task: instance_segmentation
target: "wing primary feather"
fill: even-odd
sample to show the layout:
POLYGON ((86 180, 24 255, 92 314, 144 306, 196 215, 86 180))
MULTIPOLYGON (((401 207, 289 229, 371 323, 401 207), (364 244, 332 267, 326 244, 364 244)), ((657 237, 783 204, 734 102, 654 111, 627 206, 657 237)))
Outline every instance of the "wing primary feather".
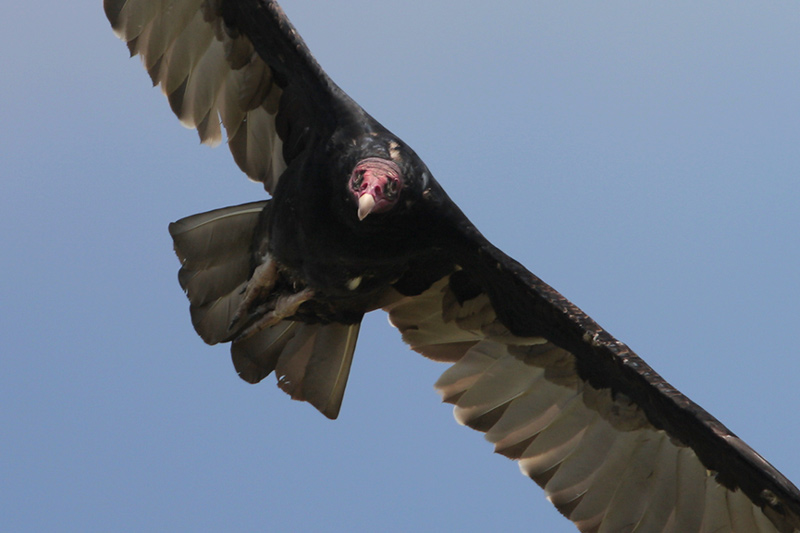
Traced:
MULTIPOLYGON (((519 460, 521 470, 544 488, 551 501, 583 531, 800 531, 800 493, 788 480, 708 413, 675 390, 635 354, 549 286, 486 241, 425 172, 426 193, 443 195, 435 211, 454 258, 432 260, 436 267, 416 280, 394 282, 397 295, 385 309, 411 348, 431 358, 455 363, 435 384, 444 401, 455 404, 454 415, 459 422, 485 432, 497 452, 519 460)), ((241 2, 214 0, 104 0, 104 9, 115 33, 126 42, 131 55, 138 54, 153 83, 159 86, 182 124, 197 130, 202 142, 213 145, 221 142, 223 126, 236 165, 271 192, 293 159, 318 152, 346 116, 369 117, 327 77, 275 1, 241 2)), ((229 324, 242 303, 241 292, 257 260, 250 248, 265 202, 196 214, 169 226, 182 265, 178 278, 190 301, 191 320, 201 337, 210 344, 234 339, 229 324)), ((244 380, 255 383, 274 371, 280 388, 296 399, 308 401, 329 418, 338 416, 361 324, 282 322, 231 344, 233 365, 244 380)))
POLYGON ((569 402, 575 398, 575 392, 548 382, 542 378, 527 394, 515 400, 506 411, 503 418, 487 433, 487 440, 494 443, 496 451, 507 455, 506 450, 537 435, 557 418, 569 402))
POLYGON ((520 467, 526 475, 533 478, 560 463, 572 452, 579 443, 587 427, 597 415, 582 407, 582 401, 579 396, 574 396, 548 425, 543 428, 520 457, 520 467))
MULTIPOLYGON (((548 482, 544 488, 548 499, 563 512, 562 507, 575 501, 584 495, 590 486, 594 475, 608 455, 615 438, 614 432, 608 431, 608 424, 597 416, 586 429, 580 442, 572 452, 563 461, 555 474, 548 482)), ((566 517, 571 515, 565 512, 566 517)))
POLYGON ((453 403, 455 398, 462 394, 478 381, 489 366, 497 359, 486 353, 477 346, 473 348, 469 350, 459 362, 451 367, 441 375, 434 386, 441 396, 444 402, 453 403))
POLYGON ((760 529, 755 520, 754 513, 756 509, 750 500, 745 496, 740 489, 735 491, 727 491, 728 514, 729 514, 732 531, 752 532, 757 533, 760 529))
POLYGON ((705 470, 689 448, 680 448, 678 455, 677 484, 678 488, 674 518, 671 522, 673 531, 700 531, 705 510, 706 482, 708 477, 705 470))
POLYGON ((668 521, 676 506, 677 486, 676 478, 678 454, 680 448, 672 444, 666 436, 662 434, 660 450, 654 464, 654 472, 652 477, 653 489, 647 503, 647 507, 641 519, 634 530, 638 533, 645 533, 665 531, 668 521))
POLYGON ((700 530, 704 533, 715 533, 720 532, 733 531, 728 510, 727 496, 728 492, 725 488, 712 480, 709 477, 705 486, 706 490, 705 497, 705 505, 702 525, 700 530))
POLYGON ((632 531, 642 518, 654 487, 652 480, 655 464, 663 438, 657 432, 647 430, 639 445, 629 459, 624 475, 620 475, 621 481, 609 503, 598 533, 612 533, 620 531, 632 531))
POLYGON ((570 515, 570 519, 583 531, 599 527, 607 511, 609 503, 621 481, 620 473, 625 472, 629 459, 640 444, 641 435, 635 432, 619 433, 608 453, 606 460, 595 473, 590 485, 580 503, 570 515))
MULTIPOLYGON (((527 369, 512 357, 501 357, 484 370, 481 376, 459 399, 455 411, 456 420, 465 425, 470 425, 471 420, 487 413, 513 400, 528 390, 533 382, 541 377, 541 372, 523 372, 527 369)), ((484 345, 489 349, 500 347, 490 341, 484 345)), ((481 345, 477 345, 473 350, 480 349, 481 345)))
MULTIPOLYGON (((203 143, 215 146, 222 140, 221 123, 226 129, 230 148, 236 162, 249 178, 263 183, 268 192, 273 191, 287 164, 285 153, 297 156, 298 151, 285 152, 276 125, 276 118, 282 105, 283 88, 299 85, 317 92, 310 98, 295 89, 293 93, 291 109, 284 105, 282 115, 286 132, 302 133, 312 127, 321 130, 336 123, 330 114, 333 107, 325 104, 340 95, 308 51, 276 3, 270 2, 252 12, 237 3, 199 0, 172 0, 168 2, 148 0, 105 0, 104 9, 115 33, 126 42, 131 55, 139 55, 154 85, 160 85, 174 113, 185 127, 196 129, 203 143), (271 31, 277 33, 268 43, 260 42, 258 52, 247 34, 251 32, 262 35, 271 31), (247 27, 246 31, 228 26, 223 21, 223 10, 227 10, 226 20, 247 27), (276 83, 277 79, 269 62, 283 69, 282 83, 276 83), (286 42, 293 42, 287 49, 286 42)), ((293 138, 291 146, 305 146, 293 138)))

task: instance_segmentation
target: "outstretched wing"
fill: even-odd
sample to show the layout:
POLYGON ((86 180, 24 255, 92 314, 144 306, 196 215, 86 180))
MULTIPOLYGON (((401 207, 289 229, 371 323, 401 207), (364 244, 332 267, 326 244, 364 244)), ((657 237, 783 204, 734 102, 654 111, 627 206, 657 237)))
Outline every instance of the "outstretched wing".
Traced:
POLYGON ((333 122, 331 100, 339 92, 315 61, 279 6, 273 1, 247 2, 222 2, 218 0, 104 0, 105 12, 116 34, 128 44, 131 55, 139 55, 154 84, 159 86, 183 125, 197 130, 203 143, 217 145, 222 139, 220 124, 225 128, 229 147, 237 164, 251 179, 262 182, 268 192, 273 193, 284 168, 308 145, 308 135, 331 131, 333 122))
POLYGON ((485 433, 497 452, 518 461, 522 472, 543 487, 549 500, 582 531, 680 531, 740 531, 755 532, 800 530, 800 493, 783 475, 709 414, 667 383, 625 345, 616 340, 557 292, 485 241, 474 264, 444 277, 419 295, 405 297, 385 307, 404 340, 415 350, 435 360, 454 362, 435 385, 444 400, 454 404, 457 421, 485 433))

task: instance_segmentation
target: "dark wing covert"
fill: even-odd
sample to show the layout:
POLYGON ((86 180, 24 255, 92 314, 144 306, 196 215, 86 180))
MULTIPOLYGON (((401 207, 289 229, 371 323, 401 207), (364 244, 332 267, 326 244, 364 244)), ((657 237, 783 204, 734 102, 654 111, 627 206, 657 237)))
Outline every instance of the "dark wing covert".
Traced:
POLYGON ((800 530, 800 493, 789 480, 706 411, 670 385, 625 345, 618 341, 556 291, 487 242, 469 225, 467 231, 479 245, 470 264, 444 277, 420 295, 405 297, 384 307, 411 348, 435 360, 454 363, 435 384, 444 401, 454 404, 456 421, 485 433, 497 452, 519 462, 521 471, 543 487, 549 500, 582 531, 672 531, 679 532, 712 531, 762 532, 800 530))
POLYGON ((339 92, 319 66, 277 3, 272 1, 240 3, 217 0, 177 0, 169 2, 156 2, 145 0, 104 0, 105 11, 117 36, 126 42, 132 55, 139 55, 154 84, 159 86, 168 99, 171 108, 185 127, 197 129, 202 143, 215 145, 222 141, 220 122, 225 127, 228 145, 237 164, 252 179, 263 183, 268 192, 273 193, 284 168, 306 147, 306 133, 332 131, 331 98, 339 92), (260 36, 259 53, 254 50, 254 44, 244 33, 256 20, 261 27, 247 34, 260 36), (231 31, 224 21, 234 19, 240 31, 231 31))
MULTIPOLYGON (((722 424, 666 382, 642 360, 554 290, 488 243, 465 219, 450 220, 452 228, 464 228, 463 240, 475 246, 461 256, 457 268, 422 291, 399 293, 384 308, 411 348, 433 359, 455 363, 435 385, 445 400, 454 404, 457 421, 486 433, 497 452, 519 461, 521 470, 544 488, 554 505, 583 531, 800 531, 800 494, 788 480, 722 424)), ((220 121, 225 128, 231 153, 242 170, 273 194, 284 169, 305 150, 334 131, 338 106, 353 104, 321 69, 275 1, 175 0, 167 3, 144 0, 104 0, 105 11, 117 35, 127 42, 132 55, 139 54, 154 84, 160 86, 183 125, 197 129, 203 143, 216 144, 222 140, 220 121)), ((248 242, 203 240, 203 254, 195 254, 189 234, 203 234, 210 220, 226 219, 226 224, 252 227, 264 203, 254 203, 190 217, 170 228, 178 246, 185 253, 181 284, 194 299, 193 321, 208 342, 227 341, 228 331, 203 326, 219 313, 227 317, 250 267, 240 253, 248 242), (209 246, 219 248, 217 255, 229 267, 230 275, 214 278, 194 255, 205 256, 209 246)), ((323 358, 331 337, 342 339, 337 367, 348 371, 358 325, 323 335, 299 323, 288 322, 249 343, 234 344, 234 360, 242 378, 255 383, 282 363, 276 354, 291 342, 300 346, 297 366, 279 371, 284 376, 326 366, 308 363, 323 358), (260 348, 266 343, 272 348, 266 356, 260 348)), ((335 418, 345 385, 339 381, 326 388, 310 375, 308 390, 286 390, 335 418)))

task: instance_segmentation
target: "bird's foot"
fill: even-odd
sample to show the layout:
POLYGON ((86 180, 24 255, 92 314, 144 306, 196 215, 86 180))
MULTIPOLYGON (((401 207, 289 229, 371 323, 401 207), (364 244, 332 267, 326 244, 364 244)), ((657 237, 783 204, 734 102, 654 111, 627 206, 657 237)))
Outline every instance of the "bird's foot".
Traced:
POLYGON ((266 314, 257 321, 245 329, 235 340, 235 342, 241 341, 263 330, 276 324, 281 321, 294 315, 299 307, 305 302, 313 298, 314 294, 313 290, 306 288, 299 292, 286 296, 281 296, 276 300, 274 309, 266 314))
POLYGON ((230 332, 242 317, 246 315, 248 310, 255 301, 261 296, 270 292, 273 288, 279 276, 278 271, 278 264, 271 256, 267 256, 266 260, 254 270, 253 274, 243 290, 243 297, 228 327, 230 332))

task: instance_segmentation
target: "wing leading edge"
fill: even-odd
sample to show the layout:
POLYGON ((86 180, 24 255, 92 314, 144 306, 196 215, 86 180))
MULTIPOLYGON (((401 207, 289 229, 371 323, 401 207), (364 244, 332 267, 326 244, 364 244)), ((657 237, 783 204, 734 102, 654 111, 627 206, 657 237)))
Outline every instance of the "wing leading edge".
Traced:
POLYGON ((332 95, 339 92, 316 62, 276 2, 223 2, 219 0, 177 0, 170 2, 156 2, 148 0, 104 0, 105 12, 117 36, 127 43, 131 55, 139 55, 153 83, 165 94, 173 111, 185 127, 196 129, 202 142, 214 146, 222 141, 221 123, 227 134, 227 143, 237 164, 249 178, 263 183, 268 192, 273 193, 281 175, 288 165, 305 147, 303 136, 308 131, 325 132, 333 126, 330 112, 332 95), (226 18, 259 25, 257 53, 251 38, 225 24, 226 18))
MULTIPOLYGON (((475 245, 460 266, 417 294, 397 297, 384 307, 410 347, 430 358, 454 363, 435 384, 444 400, 454 404, 457 421, 486 433, 496 451, 518 461, 523 472, 543 487, 553 504, 583 531, 800 531, 800 494, 788 480, 723 425, 666 382, 624 344, 616 340, 562 296, 483 239, 464 219, 452 223, 468 232, 466 240, 475 245)), ((154 84, 159 86, 183 125, 197 129, 203 143, 216 144, 222 140, 221 122, 235 161, 243 171, 273 194, 283 173, 296 157, 335 129, 336 106, 353 105, 320 68, 275 1, 176 0, 168 3, 143 0, 105 0, 104 7, 115 31, 142 60, 154 84)), ((229 321, 252 268, 246 240, 216 241, 203 235, 205 219, 190 217, 170 228, 184 264, 180 281, 190 297, 194 325, 207 342, 231 342, 235 367, 245 381, 256 382, 275 370, 281 377, 280 386, 295 398, 309 401, 330 417, 338 413, 359 326, 332 324, 322 329, 291 321, 282 322, 242 342, 230 337, 229 321), (224 271, 199 259, 208 256, 234 266, 224 271)), ((262 204, 252 204, 196 216, 252 228, 262 204)))
POLYGON ((444 401, 454 404, 456 421, 483 432, 498 453, 518 461, 521 471, 544 489, 549 500, 582 531, 778 531, 800 531, 800 493, 789 480, 717 420, 669 384, 625 345, 615 339, 565 298, 484 240, 479 255, 485 267, 457 270, 418 295, 404 297, 384 308, 411 348, 435 360, 454 362, 435 384, 444 401), (474 291, 475 281, 466 292, 464 276, 491 278, 490 291, 474 291))

